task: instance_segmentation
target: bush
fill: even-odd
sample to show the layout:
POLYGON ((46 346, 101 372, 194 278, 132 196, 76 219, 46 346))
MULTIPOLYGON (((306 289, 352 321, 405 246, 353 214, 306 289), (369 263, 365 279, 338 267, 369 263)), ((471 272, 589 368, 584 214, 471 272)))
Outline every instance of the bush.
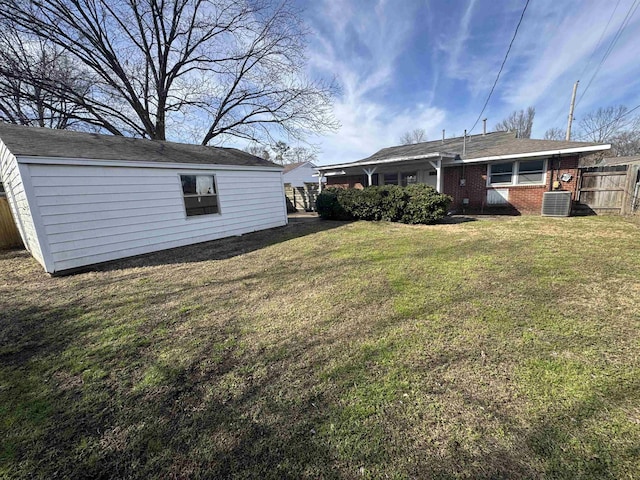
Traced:
POLYGON ((443 218, 446 214, 451 201, 449 196, 437 193, 432 187, 424 184, 415 184, 407 187, 402 187, 391 185, 376 187, 368 187, 362 190, 354 189, 326 188, 317 198, 316 207, 321 218, 337 220, 350 220, 389 221, 413 224, 431 224, 443 218))
POLYGON ((334 188, 327 188, 318 195, 316 199, 316 209, 320 217, 324 219, 341 220, 352 220, 353 218, 349 215, 347 213, 338 199, 338 196, 345 190, 334 188))

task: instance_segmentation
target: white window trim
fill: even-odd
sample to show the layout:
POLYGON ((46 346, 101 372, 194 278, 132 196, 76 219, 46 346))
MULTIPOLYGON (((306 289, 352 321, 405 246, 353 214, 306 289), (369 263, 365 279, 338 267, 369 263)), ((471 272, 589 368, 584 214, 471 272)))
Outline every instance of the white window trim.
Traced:
POLYGON ((487 164, 487 174, 486 187, 514 187, 537 186, 542 186, 546 185, 548 159, 543 159, 543 179, 541 182, 533 183, 518 183, 520 161, 527 162, 532 161, 529 159, 525 160, 515 160, 511 162, 495 162, 499 164, 504 163, 513 163, 512 180, 508 183, 491 183, 491 168, 493 164, 487 164))
POLYGON ((179 191, 182 200, 185 220, 189 221, 193 221, 214 216, 222 216, 222 209, 218 187, 217 176, 216 172, 204 172, 200 171, 198 172, 181 172, 177 174, 179 191), (213 176, 215 195, 209 195, 216 197, 218 208, 218 212, 209 214, 187 216, 185 197, 182 187, 182 183, 181 176, 190 176, 195 176, 200 175, 213 176))

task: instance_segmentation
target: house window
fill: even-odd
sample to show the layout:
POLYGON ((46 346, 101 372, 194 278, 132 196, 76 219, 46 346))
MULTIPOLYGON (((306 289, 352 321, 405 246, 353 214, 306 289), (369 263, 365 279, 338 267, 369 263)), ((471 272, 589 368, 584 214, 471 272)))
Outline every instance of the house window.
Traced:
POLYGON ((398 185, 398 174, 396 173, 385 173, 383 176, 384 181, 384 185, 398 185))
POLYGON ((214 175, 180 175, 186 213, 187 216, 192 216, 214 214, 219 213, 219 208, 214 175))
POLYGON ((489 176, 491 184, 511 184, 513 175, 514 167, 515 162, 510 162, 504 163, 490 165, 490 171, 489 176))
POLYGON ((405 186, 417 183, 417 174, 416 172, 413 172, 409 173, 402 173, 401 176, 401 186, 405 186))
POLYGON ((5 197, 6 195, 6 193, 3 186, 2 182, 0 182, 0 197, 5 197))
POLYGON ((545 160, 534 160, 532 161, 524 161, 518 162, 518 174, 516 184, 536 184, 543 183, 545 178, 545 160))
POLYGON ((546 167, 546 160, 532 160, 530 161, 518 161, 493 164, 489 165, 488 171, 489 185, 514 185, 543 184, 545 179, 546 167))

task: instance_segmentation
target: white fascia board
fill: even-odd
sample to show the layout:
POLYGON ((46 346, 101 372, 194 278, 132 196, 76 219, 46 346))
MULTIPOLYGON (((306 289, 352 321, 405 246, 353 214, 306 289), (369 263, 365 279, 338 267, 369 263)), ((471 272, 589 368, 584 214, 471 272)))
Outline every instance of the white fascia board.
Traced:
POLYGON ((364 166, 386 164, 400 162, 404 161, 425 159, 439 157, 455 157, 454 154, 443 153, 437 152, 438 153, 433 153, 413 156, 399 157, 389 159, 366 161, 354 163, 339 164, 333 165, 316 167, 319 171, 358 167, 364 166))
POLYGON ((485 162, 499 160, 504 160, 537 157, 544 156, 563 155, 575 153, 602 151, 610 149, 612 145, 609 144, 605 145, 578 147, 556 150, 552 150, 515 154, 492 156, 469 159, 461 159, 452 161, 451 164, 457 164, 481 162, 485 162))
POLYGON ((18 163, 31 164, 56 165, 94 166, 109 167, 123 167, 146 168, 204 170, 266 171, 273 172, 283 171, 283 167, 279 166, 250 166, 221 164, 179 163, 144 161, 135 161, 95 159, 56 157, 24 156, 16 156, 18 163))

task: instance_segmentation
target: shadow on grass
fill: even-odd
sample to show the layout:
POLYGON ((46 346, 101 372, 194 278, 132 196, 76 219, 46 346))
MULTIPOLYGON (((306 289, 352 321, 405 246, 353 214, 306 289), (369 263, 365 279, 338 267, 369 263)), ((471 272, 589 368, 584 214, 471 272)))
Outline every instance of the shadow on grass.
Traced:
POLYGON ((238 343, 226 340, 241 338, 241 328, 230 321, 222 329, 196 333, 184 352, 189 360, 180 364, 161 359, 168 350, 186 346, 153 332, 141 335, 134 319, 114 339, 97 341, 111 325, 108 316, 98 311, 101 298, 94 298, 94 305, 71 306, 67 309, 5 305, 0 320, 4 348, 0 352, 0 410, 3 420, 0 429, 3 442, 0 452, 0 475, 15 478, 279 478, 340 478, 325 467, 333 461, 329 449, 313 434, 321 415, 313 403, 320 404, 310 385, 292 396, 286 381, 289 372, 282 364, 282 358, 253 358, 245 354, 238 343))
POLYGON ((463 215, 452 215, 444 218, 436 224, 459 224, 477 221, 477 218, 472 217, 463 215))
MULTIPOLYGON (((0 356, 0 436, 5 441, 0 451, 0 477, 79 478, 517 478, 604 478, 616 475, 606 446, 586 428, 590 421, 633 398, 640 385, 600 385, 594 397, 569 408, 550 409, 548 414, 524 420, 509 417, 501 403, 483 389, 476 395, 465 377, 455 379, 455 372, 465 372, 465 366, 484 372, 479 360, 478 343, 458 344, 448 342, 447 330, 462 325, 453 320, 442 326, 435 322, 429 329, 441 328, 445 342, 442 350, 435 349, 419 336, 409 348, 423 363, 410 365, 406 378, 402 369, 406 332, 394 337, 403 324, 411 326, 417 316, 439 311, 426 301, 415 312, 364 321, 371 306, 349 294, 334 302, 351 305, 333 310, 321 323, 308 320, 289 330, 286 304, 303 277, 324 281, 325 262, 305 264, 300 253, 288 265, 270 264, 265 269, 245 270, 240 262, 217 283, 208 285, 184 275, 191 265, 167 277, 141 271, 110 272, 42 281, 37 287, 50 288, 51 295, 0 298, 0 339, 5 347, 0 356), (272 296, 284 307, 269 310, 271 317, 253 320, 272 296), (503 442, 486 418, 495 418, 500 428, 515 438, 514 443, 503 442), (414 399, 435 404, 435 409, 409 403, 414 399), (590 448, 571 451, 576 438, 590 448), (203 310, 182 309, 186 305, 203 305, 203 310), (440 435, 431 435, 429 428, 440 429, 440 435), (421 423, 427 431, 415 429, 421 423)), ((443 296, 452 305, 486 296, 486 292, 457 289, 443 296)), ((344 271, 372 272, 362 267, 376 263, 364 257, 339 259, 344 271)), ((446 244, 438 249, 444 259, 458 259, 460 247, 446 244)), ((475 242, 474 251, 492 250, 492 244, 475 242)), ((397 262, 403 253, 387 256, 384 262, 397 262)), ((494 372, 487 366, 487 382, 494 372)), ((509 274, 520 275, 518 267, 509 274)))
POLYGON ((350 222, 321 220, 317 217, 299 217, 289 219, 289 225, 227 238, 159 251, 143 255, 116 260, 74 270, 62 272, 60 276, 91 271, 104 271, 119 270, 129 268, 165 265, 228 259, 296 238, 302 237, 343 226, 350 222))
POLYGON ((585 399, 566 406, 550 405, 549 411, 535 421, 533 427, 525 437, 526 443, 545 465, 545 473, 548 478, 580 478, 609 479, 622 478, 623 474, 617 471, 615 457, 620 456, 627 458, 640 458, 640 446, 630 442, 624 452, 611 448, 609 436, 616 431, 615 425, 609 425, 610 430, 594 427, 600 416, 609 421, 613 421, 610 412, 616 408, 632 408, 634 396, 640 391, 640 378, 632 378, 627 382, 609 381, 600 386, 596 391, 585 399))

